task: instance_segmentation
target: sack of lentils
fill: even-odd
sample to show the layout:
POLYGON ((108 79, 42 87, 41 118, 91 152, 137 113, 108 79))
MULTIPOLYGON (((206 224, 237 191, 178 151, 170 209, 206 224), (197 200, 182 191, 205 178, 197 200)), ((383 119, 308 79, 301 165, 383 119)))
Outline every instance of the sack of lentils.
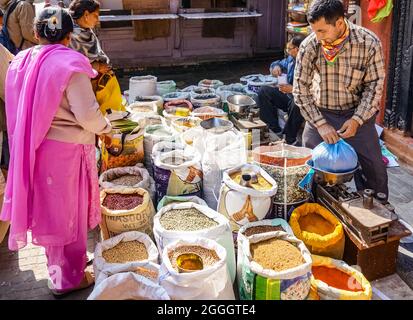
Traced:
POLYGON ((263 233, 250 236, 238 246, 238 258, 237 265, 239 292, 241 300, 304 300, 309 295, 311 284, 311 270, 312 262, 311 255, 304 243, 293 236, 281 231, 275 231, 273 232, 263 233))
POLYGON ((152 237, 152 223, 155 210, 148 191, 141 188, 131 188, 115 189, 103 189, 100 194, 102 217, 101 227, 102 231, 103 239, 107 239, 128 231, 139 231, 152 237))
POLYGON ((236 269, 235 254, 229 222, 224 216, 206 206, 200 205, 190 202, 184 203, 173 203, 162 208, 154 217, 154 237, 160 253, 166 245, 180 239, 193 239, 198 237, 202 237, 214 240, 225 248, 227 253, 227 263, 230 276, 232 281, 235 281, 236 269))
POLYGON ((176 300, 234 300, 235 297, 231 280, 227 270, 226 261, 227 254, 225 248, 220 245, 215 241, 204 238, 192 238, 194 239, 178 240, 167 245, 164 249, 162 255, 162 261, 160 273, 160 284, 167 292, 171 299, 176 300), (200 262, 195 270, 191 272, 182 272, 183 270, 178 268, 179 263, 178 258, 188 254, 198 257, 200 262))
POLYGON ((151 262, 156 263, 158 262, 159 254, 155 245, 148 235, 135 231, 130 232, 126 232, 97 244, 95 249, 93 266, 96 279, 99 278, 101 272, 112 273, 118 267, 124 265, 129 265, 135 262, 151 262))
POLYGON ((259 221, 248 223, 243 226, 239 229, 236 241, 236 247, 241 246, 243 242, 247 240, 248 237, 253 235, 258 234, 277 231, 281 231, 286 232, 291 235, 295 235, 289 225, 284 219, 277 218, 275 219, 267 219, 259 221))
POLYGON ((107 189, 132 188, 142 188, 148 191, 150 195, 152 200, 154 200, 155 191, 154 180, 150 176, 148 170, 144 168, 143 164, 138 163, 136 166, 130 167, 122 167, 118 168, 110 169, 101 174, 99 178, 99 184, 101 188, 107 189))

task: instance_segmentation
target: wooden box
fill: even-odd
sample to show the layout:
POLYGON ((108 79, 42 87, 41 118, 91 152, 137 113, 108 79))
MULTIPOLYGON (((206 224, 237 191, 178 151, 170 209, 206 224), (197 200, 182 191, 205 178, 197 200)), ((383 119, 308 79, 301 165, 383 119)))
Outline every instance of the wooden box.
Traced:
POLYGON ((350 265, 356 265, 361 268, 361 271, 366 278, 371 281, 388 276, 395 273, 396 269, 398 250, 400 239, 411 234, 409 230, 403 226, 400 222, 394 221, 390 227, 387 241, 381 241, 369 246, 362 242, 344 225, 346 233, 345 250, 343 260, 350 265))

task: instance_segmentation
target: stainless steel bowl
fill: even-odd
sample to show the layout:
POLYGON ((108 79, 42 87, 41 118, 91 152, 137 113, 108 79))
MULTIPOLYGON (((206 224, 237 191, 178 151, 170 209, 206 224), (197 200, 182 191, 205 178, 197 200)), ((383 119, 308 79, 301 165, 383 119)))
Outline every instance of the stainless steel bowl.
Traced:
POLYGON ((227 97, 228 106, 230 112, 239 113, 243 113, 247 111, 247 109, 251 108, 256 106, 256 102, 250 97, 246 95, 237 94, 235 95, 231 95, 227 97))
POLYGON ((340 184, 347 183, 345 182, 349 182, 353 179, 354 173, 359 169, 359 165, 354 169, 350 171, 342 173, 333 173, 322 170, 314 167, 313 164, 313 160, 309 160, 305 163, 309 166, 314 170, 314 176, 313 178, 315 183, 322 185, 334 186, 340 184))
POLYGON ((211 118, 207 120, 203 120, 200 124, 201 127, 206 130, 213 133, 222 133, 232 129, 234 124, 230 121, 218 118, 211 118))

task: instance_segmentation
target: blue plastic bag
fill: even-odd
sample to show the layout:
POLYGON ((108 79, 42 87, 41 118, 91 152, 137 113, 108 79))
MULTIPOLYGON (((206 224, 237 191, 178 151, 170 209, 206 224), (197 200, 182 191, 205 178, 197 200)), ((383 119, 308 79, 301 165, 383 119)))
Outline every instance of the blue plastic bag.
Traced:
POLYGON ((341 138, 336 144, 328 144, 324 142, 320 143, 317 147, 313 149, 312 154, 312 158, 314 167, 321 170, 334 173, 341 173, 351 171, 357 167, 358 158, 356 153, 352 146, 347 143, 341 138))

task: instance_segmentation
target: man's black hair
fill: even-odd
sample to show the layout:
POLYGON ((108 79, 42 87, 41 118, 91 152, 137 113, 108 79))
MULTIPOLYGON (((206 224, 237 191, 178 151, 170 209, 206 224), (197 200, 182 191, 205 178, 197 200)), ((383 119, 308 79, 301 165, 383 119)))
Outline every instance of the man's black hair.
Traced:
POLYGON ((305 38, 304 36, 296 35, 294 37, 293 36, 289 42, 296 47, 299 48, 302 42, 305 38))
POLYGON ((307 15, 307 19, 311 24, 323 18, 324 18, 327 24, 335 25, 336 21, 340 18, 345 18, 345 11, 344 6, 341 0, 314 0, 310 6, 307 15))

